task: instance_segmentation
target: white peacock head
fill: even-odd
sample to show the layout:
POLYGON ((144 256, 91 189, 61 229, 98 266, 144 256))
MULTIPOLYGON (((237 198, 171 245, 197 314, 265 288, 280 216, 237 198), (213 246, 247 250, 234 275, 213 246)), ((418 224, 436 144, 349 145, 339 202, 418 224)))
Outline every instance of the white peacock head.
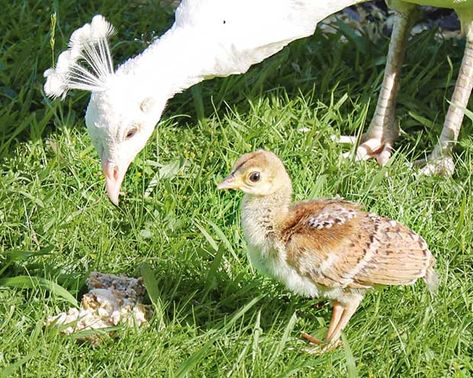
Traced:
POLYGON ((153 131, 156 123, 159 119, 164 108, 165 100, 158 104, 143 84, 136 80, 125 70, 114 71, 108 40, 113 33, 113 27, 101 15, 96 15, 91 22, 76 30, 71 36, 68 49, 59 55, 56 66, 45 71, 44 75, 47 79, 44 88, 46 94, 53 98, 64 99, 69 89, 78 89, 92 92, 85 118, 87 129, 100 158, 106 181, 106 187, 109 199, 118 206, 120 188, 130 163, 143 148, 153 131))

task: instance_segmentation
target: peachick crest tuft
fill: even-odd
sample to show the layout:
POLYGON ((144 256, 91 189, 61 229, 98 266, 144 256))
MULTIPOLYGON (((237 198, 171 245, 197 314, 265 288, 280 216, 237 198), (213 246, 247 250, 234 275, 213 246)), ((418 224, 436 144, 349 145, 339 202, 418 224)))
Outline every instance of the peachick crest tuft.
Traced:
POLYGON ((107 80, 114 74, 113 63, 108 43, 108 39, 113 33, 113 27, 102 15, 97 15, 93 17, 91 24, 86 24, 75 31, 71 36, 68 49, 60 54, 55 68, 51 68, 45 71, 44 75, 47 79, 44 88, 46 94, 52 98, 60 97, 64 98, 69 89, 77 89, 95 92, 99 92, 106 89, 107 80))

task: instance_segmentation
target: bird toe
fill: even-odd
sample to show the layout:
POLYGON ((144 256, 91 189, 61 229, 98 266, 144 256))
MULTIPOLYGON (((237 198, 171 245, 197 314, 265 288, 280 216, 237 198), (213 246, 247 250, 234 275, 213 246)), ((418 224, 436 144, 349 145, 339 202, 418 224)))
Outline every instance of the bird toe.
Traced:
MULTIPOLYGON (((376 159, 376 160, 380 166, 386 165, 390 158, 392 153, 392 143, 383 141, 378 138, 371 138, 367 139, 357 146, 354 152, 346 152, 342 154, 342 157, 348 159, 354 158, 354 161, 365 161, 371 159, 376 159)), ((333 140, 339 143, 349 143, 356 144, 356 137, 347 137, 343 136, 333 140)))
POLYGON ((415 165, 422 167, 418 172, 418 175, 426 176, 430 176, 437 175, 442 176, 449 177, 453 175, 455 169, 455 165, 452 156, 444 156, 436 159, 431 158, 419 160, 415 162, 415 165))

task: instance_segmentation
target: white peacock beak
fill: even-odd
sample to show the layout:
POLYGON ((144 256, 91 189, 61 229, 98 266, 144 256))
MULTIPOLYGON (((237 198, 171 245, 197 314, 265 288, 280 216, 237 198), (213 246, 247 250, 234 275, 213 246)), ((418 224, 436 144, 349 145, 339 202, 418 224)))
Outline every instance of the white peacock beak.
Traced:
POLYGON ((108 160, 102 163, 103 172, 105 176, 107 193, 109 198, 114 205, 118 206, 119 202, 119 197, 121 185, 128 169, 129 163, 122 167, 113 163, 108 160))

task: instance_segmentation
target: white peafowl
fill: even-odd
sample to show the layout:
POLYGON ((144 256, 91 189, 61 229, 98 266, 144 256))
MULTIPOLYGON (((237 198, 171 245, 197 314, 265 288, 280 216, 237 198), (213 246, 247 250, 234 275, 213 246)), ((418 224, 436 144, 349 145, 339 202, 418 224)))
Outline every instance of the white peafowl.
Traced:
MULTIPOLYGON (((129 164, 144 146, 159 121, 168 99, 195 84, 209 78, 244 73, 253 65, 276 53, 292 41, 311 35, 319 21, 346 7, 363 2, 359 0, 183 0, 177 9, 173 26, 142 53, 114 69, 108 43, 113 28, 101 15, 95 16, 92 21, 75 31, 71 36, 68 49, 59 55, 56 67, 45 71, 45 93, 52 97, 64 97, 69 89, 78 89, 92 92, 85 118, 88 131, 100 157, 105 178, 108 196, 114 204, 118 204, 120 188, 129 164)), ((466 50, 451 104, 439 142, 430 156, 425 169, 425 173, 453 173, 451 150, 458 135, 473 83, 473 0, 423 0, 387 1, 396 12, 396 19, 393 30, 384 79, 374 117, 356 152, 356 159, 363 160, 374 156, 381 165, 389 159, 394 141, 399 132, 394 121, 395 99, 399 84, 399 76, 403 53, 416 4, 453 8, 458 13, 467 39, 466 50)))

